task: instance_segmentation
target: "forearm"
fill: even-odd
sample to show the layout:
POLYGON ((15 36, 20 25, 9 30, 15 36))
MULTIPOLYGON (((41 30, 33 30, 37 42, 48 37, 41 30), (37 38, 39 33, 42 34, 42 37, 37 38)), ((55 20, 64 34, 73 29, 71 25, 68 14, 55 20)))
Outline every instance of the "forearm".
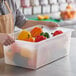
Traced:
MULTIPOLYGON (((26 22, 22 28, 24 28, 22 29, 26 28, 37 25, 49 25, 50 22, 42 21, 35 21, 30 20, 26 21, 26 22)), ((52 23, 52 22, 51 21, 51 23, 52 23)), ((51 26, 52 28, 52 25, 51 26)))
POLYGON ((23 28, 26 28, 31 27, 37 25, 37 21, 27 20, 24 25, 23 28))
POLYGON ((45 21, 38 21, 28 20, 28 22, 27 20, 22 28, 23 29, 37 25, 45 25, 49 27, 58 27, 59 25, 57 23, 45 21))

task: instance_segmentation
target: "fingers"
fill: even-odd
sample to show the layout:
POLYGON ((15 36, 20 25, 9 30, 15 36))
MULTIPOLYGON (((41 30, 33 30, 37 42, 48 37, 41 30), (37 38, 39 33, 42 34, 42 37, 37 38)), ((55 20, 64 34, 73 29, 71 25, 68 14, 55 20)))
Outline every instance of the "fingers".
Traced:
POLYGON ((7 39, 4 43, 5 46, 7 46, 13 43, 14 43, 14 41, 8 40, 7 39))
POLYGON ((4 43, 5 46, 7 46, 15 42, 11 37, 8 37, 8 38, 4 43))
POLYGON ((11 43, 15 42, 13 38, 9 36, 8 37, 8 38, 11 43))
POLYGON ((7 46, 10 44, 6 41, 5 43, 4 41, 4 45, 7 46))

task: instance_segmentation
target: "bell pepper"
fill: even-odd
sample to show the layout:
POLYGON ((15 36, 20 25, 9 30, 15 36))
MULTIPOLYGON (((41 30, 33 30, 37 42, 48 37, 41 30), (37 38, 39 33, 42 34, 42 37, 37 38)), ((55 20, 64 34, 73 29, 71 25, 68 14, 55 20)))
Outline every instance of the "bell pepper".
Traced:
POLYGON ((38 27, 36 27, 32 29, 31 32, 32 37, 34 37, 38 36, 43 32, 42 28, 38 27))
POLYGON ((62 32, 64 31, 58 30, 54 32, 53 35, 54 36, 64 33, 62 32))
POLYGON ((31 37, 31 38, 26 39, 23 41, 34 42, 35 42, 35 39, 31 37))
POLYGON ((38 19, 41 20, 45 19, 44 18, 44 16, 40 15, 38 15, 38 19))
POLYGON ((46 38, 50 38, 50 37, 49 33, 45 32, 46 33, 43 32, 39 35, 46 37, 46 38))
POLYGON ((30 32, 26 31, 27 30, 23 30, 19 33, 18 38, 18 40, 24 40, 29 38, 32 37, 30 32))
POLYGON ((48 38, 45 37, 43 36, 38 36, 35 38, 35 42, 39 42, 48 38))

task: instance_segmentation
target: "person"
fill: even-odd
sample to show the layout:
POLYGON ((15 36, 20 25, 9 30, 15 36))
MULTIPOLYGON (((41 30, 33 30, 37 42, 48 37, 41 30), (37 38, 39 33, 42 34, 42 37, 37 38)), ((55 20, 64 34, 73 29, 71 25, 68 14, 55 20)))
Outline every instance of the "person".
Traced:
MULTIPOLYGON (((25 16, 19 9, 16 4, 16 0, 4 0, 6 1, 7 1, 12 11, 12 12, 14 19, 14 25, 19 27, 20 28, 25 28, 36 25, 40 24, 43 25, 51 27, 57 27, 58 25, 56 23, 44 21, 36 21, 28 20, 25 16)), ((15 42, 13 38, 12 39, 9 35, 2 33, 0 33, 0 43, 7 46, 8 45, 13 44, 11 43, 15 42)), ((0 4, 1 3, 3 0, 0 0, 0 4)), ((2 9, 4 9, 3 7, 2 9)), ((1 7, 1 6, 0 5, 0 7, 1 7)), ((0 11, 0 13, 1 13, 1 12, 0 11)))

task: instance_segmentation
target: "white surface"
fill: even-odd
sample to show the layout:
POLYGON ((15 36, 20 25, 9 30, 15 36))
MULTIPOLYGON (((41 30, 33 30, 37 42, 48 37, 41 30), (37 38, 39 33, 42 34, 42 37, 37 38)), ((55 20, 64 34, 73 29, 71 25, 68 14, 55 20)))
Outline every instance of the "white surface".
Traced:
POLYGON ((43 5, 47 5, 48 4, 48 0, 40 0, 40 4, 43 5))
POLYGON ((30 8, 25 8, 24 11, 25 15, 32 15, 32 7, 28 7, 30 8))
POLYGON ((17 27, 15 27, 14 30, 14 32, 20 31, 21 29, 17 27))
POLYGON ((76 0, 67 0, 68 4, 70 2, 74 2, 76 0))
POLYGON ((59 5, 58 4, 54 4, 52 5, 51 6, 51 12, 58 12, 59 10, 59 5))
POLYGON ((71 5, 73 10, 76 10, 76 3, 72 3, 69 5, 71 5))
POLYGON ((42 6, 42 13, 45 14, 50 13, 50 5, 46 5, 48 6, 42 6))
POLYGON ((34 6, 33 9, 33 14, 41 14, 41 6, 34 6))
POLYGON ((66 3, 66 0, 59 0, 57 1, 61 4, 62 3, 66 3))
MULTIPOLYGON (((60 11, 65 11, 66 9, 67 3, 62 3, 64 4, 60 4, 59 9, 60 7, 60 11)), ((63 1, 64 1, 65 0, 63 0, 63 1)))
POLYGON ((49 4, 56 4, 57 2, 57 0, 49 0, 49 4))
POLYGON ((39 4, 39 0, 30 0, 32 6, 36 6, 34 5, 38 6, 39 4))
POLYGON ((25 7, 26 6, 28 6, 29 8, 30 4, 30 0, 24 0, 25 7))

